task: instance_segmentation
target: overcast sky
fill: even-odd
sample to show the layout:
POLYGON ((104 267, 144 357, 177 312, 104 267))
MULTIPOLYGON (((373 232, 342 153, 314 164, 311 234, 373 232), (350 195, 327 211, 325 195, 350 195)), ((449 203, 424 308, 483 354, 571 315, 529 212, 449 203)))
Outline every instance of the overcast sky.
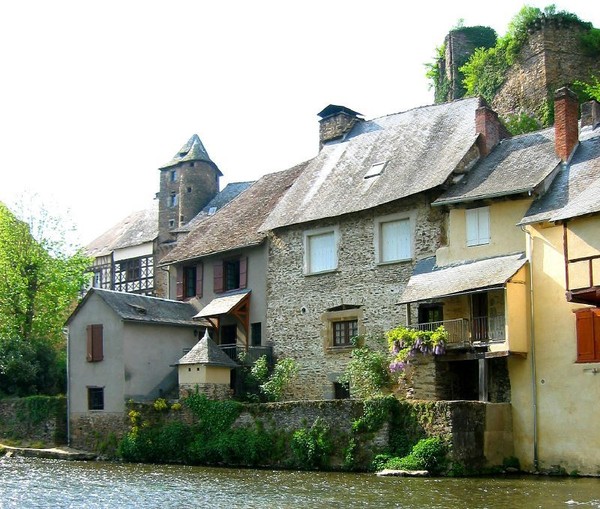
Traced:
MULTIPOLYGON (((503 36, 510 20, 526 2, 516 0, 433 2, 328 0, 295 2, 255 0, 173 1, 113 1, 13 0, 0 4, 0 166, 3 176, 0 186, 0 200, 11 206, 23 193, 37 193, 57 214, 67 211, 78 227, 80 243, 89 242, 130 213, 150 205, 159 185, 158 167, 169 161, 193 133, 197 133, 227 182, 253 180, 266 173, 282 170, 316 155, 318 143, 318 112, 330 103, 345 105, 371 118, 433 103, 433 92, 428 89, 424 64, 431 61, 447 32, 462 18, 466 26, 488 25, 503 36)), ((600 28, 600 10, 593 0, 570 0, 556 3, 558 9, 565 9, 600 28)), ((542 8, 549 3, 533 1, 527 4, 542 8)))

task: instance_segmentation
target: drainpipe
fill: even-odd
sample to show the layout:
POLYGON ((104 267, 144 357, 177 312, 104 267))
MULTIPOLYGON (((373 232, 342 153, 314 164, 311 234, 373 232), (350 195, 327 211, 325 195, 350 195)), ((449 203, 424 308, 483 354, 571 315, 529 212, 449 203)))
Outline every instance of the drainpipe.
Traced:
POLYGON ((534 314, 534 285, 532 261, 533 249, 533 241, 531 233, 522 225, 522 230, 526 233, 528 241, 528 246, 530 265, 530 353, 531 375, 531 384, 533 411, 533 465, 536 472, 539 470, 538 442, 538 413, 537 409, 538 405, 537 378, 535 352, 535 337, 534 314))

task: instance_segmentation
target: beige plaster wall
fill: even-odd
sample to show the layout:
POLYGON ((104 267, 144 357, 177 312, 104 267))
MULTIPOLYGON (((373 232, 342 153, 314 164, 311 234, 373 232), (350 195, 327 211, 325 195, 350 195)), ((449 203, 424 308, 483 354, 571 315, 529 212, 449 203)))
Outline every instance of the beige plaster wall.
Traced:
POLYGON ((454 208, 449 211, 448 220, 448 246, 441 247, 436 253, 437 265, 444 266, 453 263, 486 258, 524 251, 526 242, 525 235, 519 226, 515 226, 525 214, 531 202, 531 199, 496 202, 489 205, 490 211, 490 244, 466 247, 466 218, 465 209, 459 208, 454 208))
MULTIPOLYGON (((532 267, 534 310, 535 364, 536 368, 535 387, 537 393, 538 445, 540 469, 551 469, 553 465, 559 465, 568 472, 576 470, 586 474, 597 474, 600 470, 600 429, 596 424, 598 416, 598 402, 600 398, 600 374, 594 374, 593 368, 600 370, 600 363, 576 363, 576 335, 574 310, 585 306, 568 303, 565 297, 565 282, 563 248, 563 233, 561 225, 545 228, 530 228, 533 235, 532 267)), ((525 468, 533 468, 533 428, 534 424, 532 391, 531 358, 530 353, 527 359, 509 358, 509 371, 511 376, 515 453, 525 468)), ((582 245, 600 246, 600 228, 593 226, 596 219, 574 220, 570 223, 581 238, 582 245)), ((577 256, 576 252, 570 249, 570 256, 577 256)))
POLYGON ((530 299, 529 266, 527 263, 510 279, 505 288, 506 324, 508 347, 511 352, 525 353, 529 351, 530 333, 531 326, 530 321, 530 299))
POLYGON ((179 384, 189 385, 198 384, 204 384, 208 383, 213 384, 224 384, 229 386, 231 379, 231 369, 226 367, 210 366, 194 364, 190 365, 185 364, 178 367, 179 379, 179 384))

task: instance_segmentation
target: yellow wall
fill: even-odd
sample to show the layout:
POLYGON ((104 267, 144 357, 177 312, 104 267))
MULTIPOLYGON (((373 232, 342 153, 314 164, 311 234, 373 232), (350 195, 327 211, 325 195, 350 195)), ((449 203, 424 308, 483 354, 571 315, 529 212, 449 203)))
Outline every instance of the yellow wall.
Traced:
POLYGON ((179 365, 179 384, 189 385, 198 384, 225 384, 229 385, 230 381, 230 373, 231 369, 226 367, 209 366, 203 365, 194 364, 190 365, 179 365))
POLYGON ((525 353, 529 350, 530 327, 530 306, 528 274, 528 265, 526 264, 513 276, 507 284, 505 292, 506 312, 506 324, 508 343, 508 347, 511 352, 525 353))
POLYGON ((516 252, 525 251, 525 236, 520 227, 514 225, 520 222, 531 203, 531 199, 504 201, 490 204, 490 243, 485 245, 466 247, 466 224, 465 209, 450 209, 448 221, 448 245, 439 249, 436 254, 436 261, 438 266, 443 266, 453 263, 479 259, 508 254, 516 252))
MULTIPOLYGON (((585 474, 597 474, 600 470, 600 427, 598 423, 598 403, 600 399, 600 374, 593 374, 593 368, 600 370, 600 363, 576 364, 576 335, 574 310, 585 306, 568 303, 565 296, 565 283, 562 226, 529 228, 533 235, 532 254, 535 354, 537 405, 539 468, 549 469, 558 464, 569 472, 576 470, 585 474)), ((534 427, 530 352, 527 359, 509 358, 509 371, 511 380, 515 453, 525 468, 533 468, 533 431, 534 427)), ((600 242, 600 216, 571 221, 573 242, 569 253, 571 257, 599 252, 600 242)))

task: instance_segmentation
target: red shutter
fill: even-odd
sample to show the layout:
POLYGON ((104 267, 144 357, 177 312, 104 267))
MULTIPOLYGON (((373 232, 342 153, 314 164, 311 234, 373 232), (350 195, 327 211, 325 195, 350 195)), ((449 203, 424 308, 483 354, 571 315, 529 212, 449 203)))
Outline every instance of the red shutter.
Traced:
POLYGON ((183 272, 183 267, 181 266, 177 266, 176 269, 176 299, 181 301, 184 297, 184 293, 183 272))
POLYGON ((201 263, 196 266, 196 294, 200 299, 203 295, 203 264, 201 263))
POLYGON ((213 289, 214 293, 222 293, 224 286, 224 268, 223 261, 218 261, 220 262, 215 263, 213 267, 213 280, 214 278, 213 289))
POLYGON ((594 337, 594 325, 599 326, 597 319, 594 314, 592 309, 585 309, 576 312, 577 349, 577 362, 589 362, 595 360, 594 337))
POLYGON ((103 361, 103 324, 96 324, 92 326, 92 339, 93 361, 103 361))
POLYGON ((92 342, 93 334, 92 325, 87 325, 86 327, 87 343, 87 348, 86 359, 89 363, 93 361, 93 340, 92 342))
POLYGON ((240 259, 239 269, 240 273, 239 282, 240 288, 246 288, 247 286, 247 275, 248 259, 249 258, 245 257, 240 259))

